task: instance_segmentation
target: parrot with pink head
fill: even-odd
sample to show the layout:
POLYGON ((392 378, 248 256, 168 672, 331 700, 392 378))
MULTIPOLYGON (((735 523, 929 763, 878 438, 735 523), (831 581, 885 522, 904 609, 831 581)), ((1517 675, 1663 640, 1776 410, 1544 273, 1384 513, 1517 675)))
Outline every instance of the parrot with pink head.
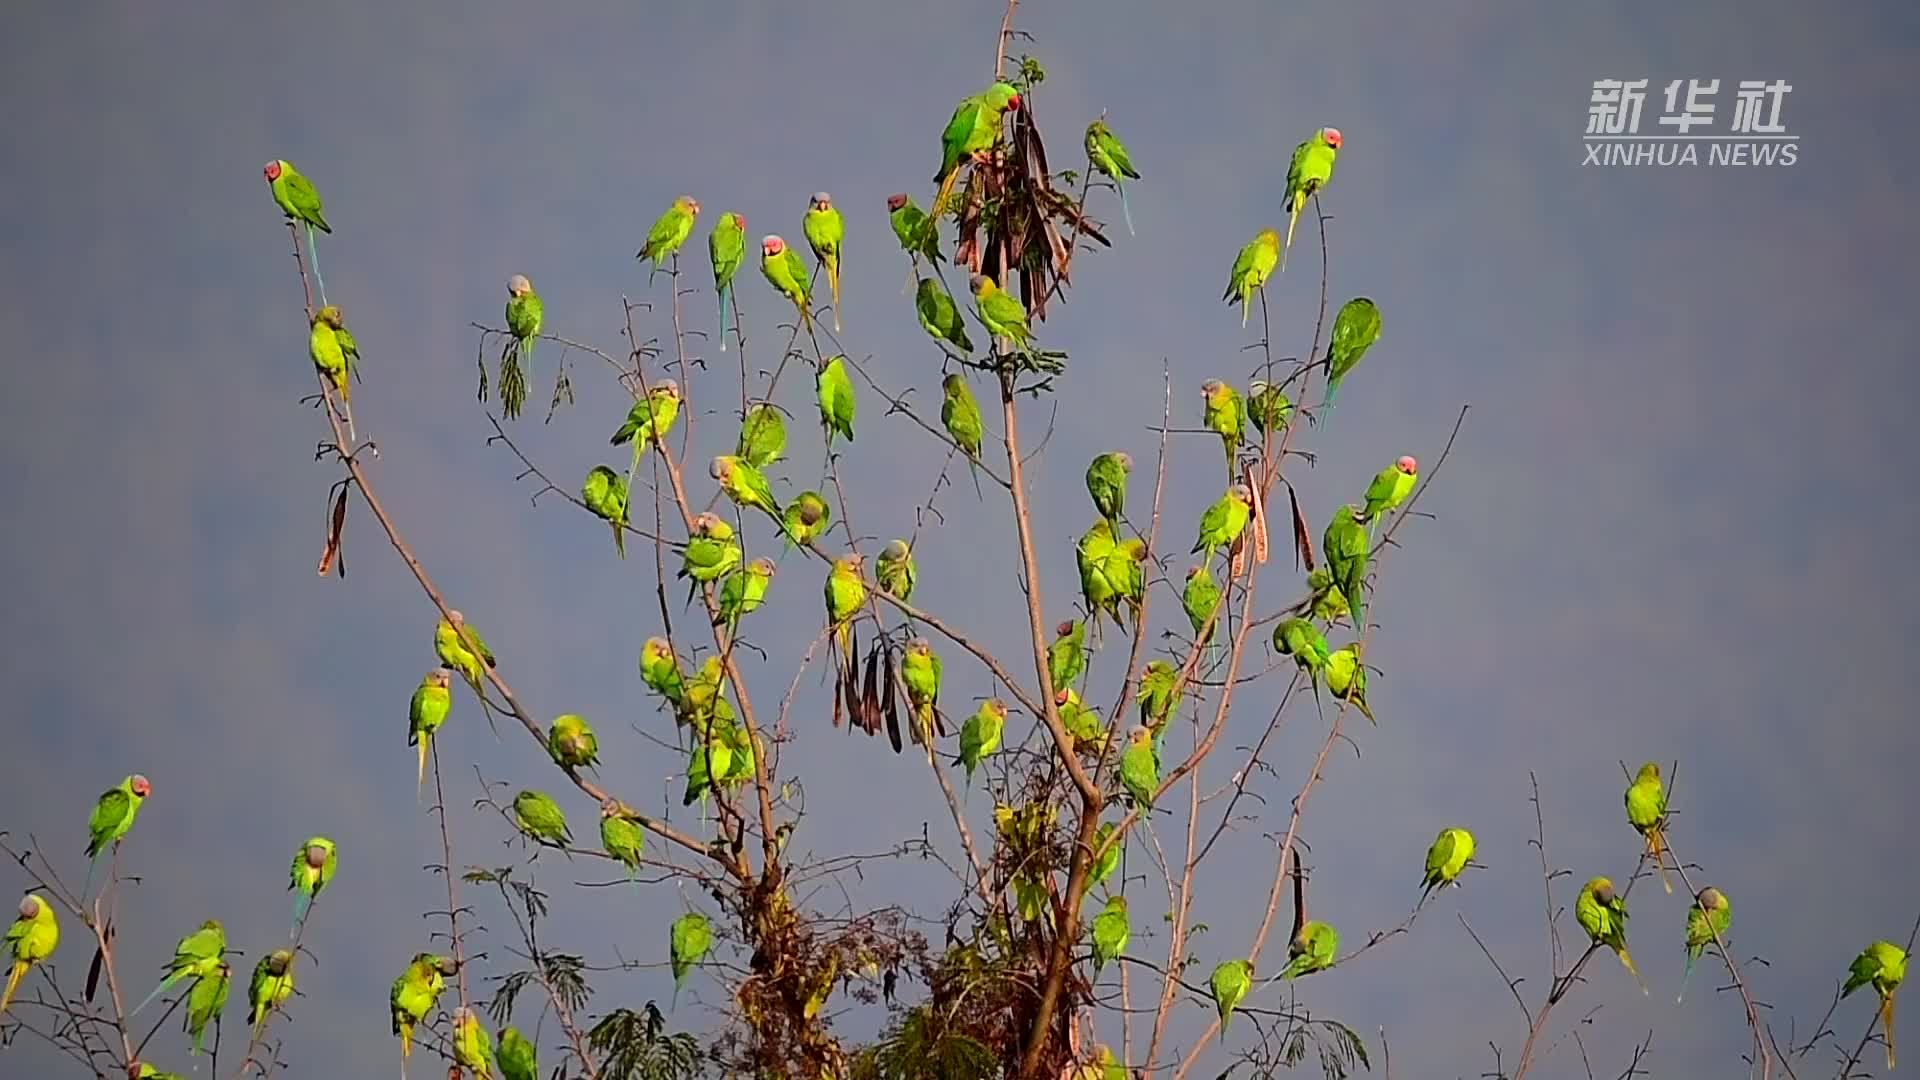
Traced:
POLYGON ((1286 200, 1283 207, 1290 213, 1289 226, 1281 254, 1280 270, 1284 271, 1299 216, 1307 201, 1331 181, 1338 153, 1344 142, 1343 134, 1335 127, 1322 127, 1296 148, 1291 160, 1286 181, 1286 200))

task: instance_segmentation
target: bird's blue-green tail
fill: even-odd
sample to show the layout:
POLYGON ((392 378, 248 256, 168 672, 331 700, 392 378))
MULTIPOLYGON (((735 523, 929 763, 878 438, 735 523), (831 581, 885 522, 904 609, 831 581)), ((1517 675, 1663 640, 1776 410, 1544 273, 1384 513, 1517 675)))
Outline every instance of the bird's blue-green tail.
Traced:
POLYGON ((127 1015, 129 1019, 135 1017, 165 991, 188 973, 188 969, 183 969, 168 976, 127 1015))
POLYGON ((323 307, 328 304, 324 282, 318 262, 317 255, 317 246, 315 242, 315 232, 312 224, 308 221, 305 225, 309 258, 323 307))
POLYGON ((113 845, 108 845, 93 856, 89 864, 88 874, 80 895, 83 901, 91 894, 91 883, 101 859, 107 856, 113 845))
POLYGON ((1333 410, 1341 382, 1340 378, 1330 378, 1328 382, 1326 392, 1321 408, 1323 413, 1330 414, 1333 410))
POLYGON ((730 303, 732 294, 731 284, 720 286, 718 290, 720 351, 727 352, 727 337, 731 324, 729 316, 730 303))
POLYGON ((296 889, 296 895, 294 905, 294 922, 292 936, 297 937, 301 927, 310 909, 313 897, 303 889, 296 889))
POLYGON ((1131 218, 1129 205, 1124 186, 1116 181, 1115 186, 1123 212, 1123 216, 1130 236, 1135 235, 1134 226, 1131 218))
POLYGON ((1689 955, 1687 959, 1685 970, 1677 999, 1675 1004, 1683 1003, 1686 988, 1695 964, 1695 956, 1689 955))

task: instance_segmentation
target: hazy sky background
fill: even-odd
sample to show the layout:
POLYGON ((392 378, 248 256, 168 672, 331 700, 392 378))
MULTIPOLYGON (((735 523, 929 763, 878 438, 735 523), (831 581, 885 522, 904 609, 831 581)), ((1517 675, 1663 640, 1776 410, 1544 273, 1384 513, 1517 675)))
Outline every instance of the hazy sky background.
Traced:
MULTIPOLYGON (((1356 942, 1405 913, 1435 829, 1471 824, 1487 864, 1403 937, 1298 990, 1423 1075, 1477 1076, 1524 1033, 1510 997, 1453 917, 1464 910, 1533 1000, 1547 969, 1527 770, 1541 777, 1552 860, 1583 878, 1632 868, 1617 759, 1680 759, 1674 844, 1730 895, 1758 994, 1805 1029, 1863 943, 1908 933, 1920 888, 1912 853, 1917 519, 1892 452, 1914 399, 1915 154, 1904 138, 1920 15, 1900 5, 1452 5, 1032 3, 1020 15, 1050 76, 1031 101, 1064 166, 1087 119, 1105 108, 1146 176, 1131 196, 1139 236, 1075 264, 1077 291, 1039 334, 1074 355, 1052 441, 1033 474, 1050 620, 1067 614, 1088 455, 1126 447, 1143 463, 1133 499, 1147 503, 1162 358, 1171 364, 1178 422, 1197 423, 1202 379, 1245 376, 1252 337, 1217 299, 1235 249, 1280 211, 1286 155, 1323 122, 1348 135, 1331 191, 1331 298, 1376 297, 1387 329, 1295 474, 1315 523, 1400 452, 1433 461, 1462 402, 1474 406, 1454 457, 1388 560, 1377 607, 1375 711, 1309 807, 1315 908, 1356 942), (1783 119, 1803 139, 1794 168, 1583 169, 1580 142, 1592 79, 1649 76, 1648 131, 1666 79, 1720 77, 1722 129, 1738 79, 1790 80, 1783 119)), ((316 909, 286 1044, 297 1078, 391 1070, 385 992, 441 905, 432 819, 416 806, 403 715, 431 653, 432 610, 356 504, 343 582, 314 576, 331 465, 318 465, 297 280, 260 165, 286 156, 317 181, 335 227, 321 264, 366 353, 357 417, 379 441, 378 489, 450 598, 484 630, 531 708, 595 719, 611 786, 650 809, 678 764, 628 728, 663 734, 634 664, 656 621, 647 553, 617 563, 602 525, 553 501, 533 508, 473 397, 474 320, 498 323, 508 274, 532 276, 554 331, 617 349, 620 293, 664 301, 631 258, 652 219, 682 190, 750 222, 797 242, 808 194, 831 190, 849 218, 844 341, 885 382, 936 408, 937 360, 914 322, 882 200, 903 188, 928 201, 941 124, 988 77, 999 3, 960 4, 162 5, 23 6, 0 48, 8 154, 0 160, 0 288, 13 390, 0 399, 1 494, 19 524, 0 537, 11 597, 0 613, 0 673, 13 697, 0 827, 38 834, 74 878, 93 795, 137 768, 156 786, 124 861, 145 879, 123 918, 122 969, 136 996, 185 930, 217 914, 250 965, 286 931, 286 861, 310 832, 339 839, 344 868, 316 909)), ((1659 1076, 1735 1075, 1746 1038, 1737 1001, 1707 972, 1676 1009, 1685 900, 1641 885, 1630 934, 1653 996, 1604 960, 1555 1028, 1594 1008, 1594 1071, 1612 1076, 1650 1026, 1659 1076)), ((807 678, 785 763, 812 782, 797 849, 875 851, 921 831, 957 848, 922 766, 828 728, 825 690, 807 678)), ((1025 635, 1006 515, 965 490, 941 505, 981 523, 922 534, 918 598, 1017 657, 1025 635)), ((1245 949, 1270 880, 1275 829, 1324 729, 1304 711, 1282 728, 1267 811, 1204 874, 1202 968, 1245 949)), ((845 469, 863 535, 906 533, 943 452, 868 393, 845 469)), ((627 404, 597 360, 574 368, 581 403, 540 426, 556 349, 542 345, 523 446, 568 485, 599 460, 627 404)), ((627 890, 560 890, 553 943, 660 962, 681 897, 658 886, 637 906, 627 890)), ((820 566, 789 558, 752 636, 775 646, 750 688, 770 710, 819 620, 820 566)), ((514 730, 498 745, 463 696, 445 747, 495 780, 549 788, 589 836, 594 812, 514 730)), ((1195 515, 1217 494, 1218 444, 1176 439, 1165 546, 1177 576, 1195 515)), ((1316 299, 1317 244, 1308 224, 1291 270, 1268 293, 1283 349, 1306 348, 1316 299)), ((857 898, 940 909, 953 887, 929 864, 873 874, 857 898)), ((506 861, 501 823, 461 809, 454 819, 458 862, 506 861)), ((740 278, 757 364, 772 363, 775 300, 749 265, 740 278)), ((700 461, 730 439, 731 383, 711 378, 696 426, 700 461)), ((668 997, 666 973, 607 979, 592 1012, 668 997)), ((818 477, 818 435, 802 421, 780 488, 789 495, 818 477)), ((1254 739, 1280 686, 1245 694, 1227 741, 1254 739)), ((708 1024, 715 981, 696 975, 672 1022, 708 1024)), ((986 676, 947 649, 951 702, 989 692, 986 676)), ((1136 954, 1165 955, 1154 902, 1136 898, 1136 954)), ((65 1076, 45 1049, 23 1040, 4 1071, 65 1076)), ((600 868, 541 860, 544 883, 605 878, 600 868)), ((61 978, 85 974, 83 931, 69 924, 61 978)), ((185 1039, 164 1033, 148 1057, 185 1070, 185 1039)), ((1850 999, 1836 1021, 1850 1047, 1872 1006, 1850 999)), ((788 377, 780 399, 810 417, 806 380, 788 377)), ((685 300, 691 327, 714 321, 705 288, 685 300)), ((1269 602, 1296 594, 1283 565, 1264 578, 1269 602)), ((1536 1075, 1578 1073, 1570 1041, 1536 1075)), ((471 770, 451 768, 460 807, 477 794, 471 770)), ((485 922, 506 926, 496 900, 469 890, 485 922)), ((1110 701, 1118 660, 1102 661, 1098 699, 1110 701)))

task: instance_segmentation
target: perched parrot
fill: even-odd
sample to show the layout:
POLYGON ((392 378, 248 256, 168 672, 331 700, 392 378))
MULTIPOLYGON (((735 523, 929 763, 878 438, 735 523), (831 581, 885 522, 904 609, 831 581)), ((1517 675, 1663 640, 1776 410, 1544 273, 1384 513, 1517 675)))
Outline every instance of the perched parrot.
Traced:
POLYGON ((876 561, 876 582, 883 593, 904 602, 909 601, 917 582, 917 571, 909 542, 903 539, 894 539, 883 548, 876 561))
POLYGON ((331 881, 337 871, 338 861, 337 844, 327 837, 316 835, 305 841, 293 858, 290 869, 289 891, 295 891, 294 917, 296 933, 318 895, 331 881))
POLYGON ((602 850, 628 870, 630 878, 643 862, 645 844, 645 831, 638 816, 615 800, 609 799, 602 806, 600 829, 602 850))
POLYGON ((733 455, 715 456, 710 465, 710 476, 720 482, 722 489, 737 506, 746 509, 757 509, 768 515, 777 526, 783 522, 783 510, 773 493, 769 482, 761 471, 741 457, 733 455))
POLYGON ((1452 884, 1457 886, 1459 876, 1471 860, 1476 849, 1476 839, 1469 830, 1457 827, 1448 827, 1441 830, 1427 853, 1422 881, 1423 890, 1418 904, 1424 905, 1428 896, 1436 889, 1452 884))
POLYGON ((1664 832, 1668 811, 1667 798, 1658 763, 1650 761, 1643 764, 1623 796, 1629 821, 1645 841, 1647 856, 1653 859, 1666 892, 1671 895, 1672 887, 1664 865, 1666 860, 1664 832))
POLYGON ((1340 618, 1351 615, 1350 607, 1343 591, 1334 583, 1331 569, 1323 565, 1310 572, 1307 583, 1310 593, 1311 612, 1313 617, 1331 625, 1340 618))
POLYGON ((691 234, 700 209, 698 201, 687 195, 680 195, 673 203, 655 222, 636 258, 652 262, 648 282, 667 259, 676 252, 691 234))
POLYGON ((669 954, 670 966, 675 984, 673 1002, 677 1006, 677 996, 689 972, 706 957, 713 943, 713 933, 708 918, 697 912, 688 912, 674 921, 670 929, 669 954))
POLYGON ((1103 885, 1119 867, 1123 852, 1123 842, 1114 838, 1117 831, 1117 825, 1112 822, 1103 822, 1096 834, 1092 846, 1094 862, 1089 874, 1094 885, 1103 885))
POLYGON ((262 956, 254 968, 250 982, 248 998, 251 1007, 246 1021, 252 1026, 252 1038, 256 1043, 271 1013, 285 1004, 295 993, 295 979, 293 969, 295 954, 291 950, 281 949, 262 956))
POLYGON ((452 699, 450 691, 451 674, 446 668, 435 668, 425 675, 410 699, 408 745, 417 746, 417 797, 424 787, 424 773, 434 736, 450 714, 452 699))
POLYGON ((493 1039, 475 1011, 463 1006, 453 1013, 453 1049, 456 1062, 473 1074, 475 1080, 491 1080, 494 1072, 495 1056, 493 1039))
POLYGON ((681 403, 680 389, 675 381, 668 379, 653 384, 646 395, 634 403, 623 423, 609 441, 609 445, 621 445, 632 441, 635 445, 635 461, 652 446, 661 444, 674 427, 681 403))
POLYGON ((1296 617, 1284 620, 1276 625, 1272 638, 1273 647, 1276 652, 1293 657, 1298 667, 1309 675, 1311 681, 1328 665, 1332 651, 1323 633, 1308 620, 1296 617))
POLYGON ((854 388, 844 355, 836 355, 828 360, 817 376, 817 395, 820 414, 829 450, 836 434, 850 443, 854 440, 854 426, 857 404, 854 388))
POLYGON ((718 218, 708 237, 708 245, 719 309, 719 334, 721 351, 727 351, 727 334, 733 328, 730 307, 733 280, 744 257, 746 217, 738 212, 726 212, 718 218))
POLYGON ((762 256, 761 269, 764 277, 778 292, 794 304, 803 326, 811 332, 811 317, 810 300, 811 278, 800 256, 778 235, 769 234, 763 237, 761 243, 762 256))
POLYGON ((1617 894, 1611 881, 1604 877, 1595 877, 1585 884, 1578 895, 1575 912, 1577 921, 1596 945, 1603 945, 1613 950, 1646 994, 1647 988, 1632 960, 1625 938, 1627 911, 1625 898, 1617 894))
POLYGON ((514 824, 521 833, 536 844, 564 849, 572 843, 570 829, 563 811, 551 796, 537 790, 522 790, 515 797, 511 805, 514 824))
POLYGON ((483 666, 490 669, 497 666, 497 661, 486 642, 473 627, 466 623, 461 612, 452 610, 436 624, 435 637, 436 654, 446 667, 461 673, 477 695, 482 694, 483 666))
POLYGON ((1155 790, 1159 787, 1158 756, 1151 730, 1143 726, 1136 726, 1129 731, 1129 745, 1123 753, 1119 770, 1122 784, 1138 808, 1144 813, 1151 813, 1155 790))
POLYGON ((984 423, 979 406, 962 374, 954 372, 943 378, 942 424, 956 445, 969 460, 970 467, 978 463, 984 438, 984 423))
POLYGON ((943 260, 940 254, 937 226, 932 218, 919 208, 909 194, 897 193, 889 196, 887 201, 890 223, 902 250, 909 254, 911 261, 923 258, 936 265, 943 260))
POLYGON ((1055 639, 1049 646, 1048 667, 1051 684, 1056 688, 1072 686, 1087 669, 1086 624, 1078 620, 1066 620, 1057 625, 1055 639))
POLYGON ((1418 462, 1412 455, 1404 455, 1377 474, 1367 489, 1364 508, 1360 517, 1367 525, 1370 542, 1380 514, 1399 508, 1411 494, 1418 481, 1418 462))
MULTIPOLYGON (((350 404, 352 361, 341 335, 344 328, 344 315, 337 306, 325 306, 315 311, 310 322, 309 353, 314 366, 340 396, 342 403, 350 404)), ((358 356, 356 346, 351 356, 358 356)))
POLYGON ((1154 660, 1142 670, 1137 696, 1142 725, 1160 733, 1177 707, 1185 689, 1178 686, 1178 669, 1167 660, 1154 660))
POLYGON ((964 722, 960 736, 960 752, 954 763, 965 767, 969 789, 974 774, 984 760, 1000 748, 1008 712, 1006 704, 998 699, 988 699, 964 722))
POLYGON ((716 514, 707 512, 695 516, 692 523, 691 537, 683 555, 683 564, 676 577, 689 580, 688 604, 699 586, 717 581, 740 566, 743 559, 743 552, 732 527, 716 514))
POLYGON ((1298 218, 1307 201, 1331 181, 1338 152, 1344 141, 1340 131, 1332 127, 1322 127, 1294 150, 1286 180, 1286 196, 1283 206, 1290 214, 1286 243, 1282 251, 1281 266, 1282 271, 1294 236, 1298 218))
POLYGON ((1055 698, 1056 708, 1063 727, 1076 743, 1103 752, 1109 743, 1109 735, 1103 720, 1095 709, 1085 706, 1079 694, 1069 686, 1056 689, 1055 698))
POLYGON ((315 228, 330 235, 332 230, 323 213, 323 201, 314 185, 290 163, 284 160, 274 160, 265 165, 263 171, 274 200, 288 220, 302 224, 305 229, 308 251, 323 304, 325 300, 324 282, 318 264, 313 232, 315 228))
POLYGON ((87 880, 81 894, 83 898, 90 892, 91 878, 101 858, 117 848, 120 842, 132 829, 151 787, 145 775, 133 774, 99 796, 88 820, 89 842, 85 850, 91 861, 87 880))
POLYGON ((1123 179, 1140 179, 1140 175, 1131 162, 1127 148, 1112 132, 1103 118, 1098 118, 1088 125, 1085 135, 1085 148, 1091 169, 1111 180, 1120 201, 1130 236, 1135 234, 1127 199, 1123 179))
POLYGON ((735 455, 755 468, 764 469, 784 459, 787 436, 784 417, 778 408, 767 402, 760 402, 747 410, 737 442, 735 455))
POLYGON ((1894 1030, 1895 1008, 1894 994, 1904 980, 1908 954, 1904 949, 1890 941, 1880 940, 1869 945, 1853 962, 1842 992, 1843 998, 1870 983, 1878 994, 1880 1005, 1880 1020, 1887 1049, 1887 1065, 1889 1072, 1895 1068, 1895 1043, 1894 1030))
POLYGON ((1719 889, 1709 886, 1699 891, 1687 915, 1685 939, 1687 958, 1681 988, 1675 1003, 1683 1003, 1686 986, 1696 962, 1709 945, 1716 945, 1716 940, 1724 941, 1731 924, 1731 905, 1725 894, 1719 889))
POLYGON ((136 1061, 128 1068, 128 1075, 136 1080, 185 1080, 177 1073, 163 1071, 148 1063, 136 1061))
POLYGON ((11 964, 4 994, 0 996, 0 1016, 7 1011, 24 977, 31 967, 49 960, 58 946, 60 933, 53 907, 43 896, 28 892, 18 904, 18 916, 0 940, 10 955, 11 964))
POLYGON ((1280 236, 1274 229, 1264 229, 1242 248, 1234 261, 1223 300, 1230 306, 1237 304, 1242 307, 1243 328, 1247 325, 1253 293, 1262 289, 1279 261, 1280 251, 1280 236))
POLYGON ((1117 529, 1124 514, 1129 476, 1133 468, 1133 461, 1130 455, 1118 451, 1099 454, 1090 462, 1085 475, 1085 486, 1096 509, 1112 528, 1117 529))
POLYGON ((1331 412, 1344 378, 1356 367, 1373 344, 1379 340, 1382 330, 1382 319, 1378 308, 1370 298, 1356 297, 1343 304, 1336 316, 1324 361, 1327 372, 1327 389, 1322 405, 1324 411, 1331 412))
POLYGON ((1117 593, 1108 575, 1109 560, 1117 545, 1112 528, 1104 518, 1099 518, 1076 543, 1076 562, 1081 581, 1083 597, 1089 618, 1099 631, 1099 614, 1103 612, 1114 613, 1117 609, 1116 597, 1117 593))
POLYGON ((804 491, 789 504, 783 516, 783 527, 789 541, 788 546, 810 546, 827 531, 831 523, 831 507, 817 491, 804 491))
POLYGON ((975 313, 993 337, 1009 339, 1019 351, 1027 351, 1031 342, 1031 334, 1025 309, 1019 298, 1002 290, 990 277, 977 273, 970 278, 970 285, 975 297, 975 313))
POLYGON ((226 939, 223 925, 218 919, 208 919, 194 932, 184 937, 178 942, 173 956, 166 966, 166 973, 159 985, 128 1014, 129 1018, 136 1016, 168 989, 184 978, 200 979, 212 975, 221 965, 226 949, 226 939))
POLYGON ((1114 590, 1116 607, 1114 614, 1118 618, 1119 605, 1123 605, 1132 615, 1137 626, 1143 608, 1146 580, 1144 566, 1147 556, 1145 540, 1135 535, 1117 543, 1107 561, 1107 578, 1114 590))
POLYGON ((450 960, 431 953, 422 952, 415 955, 407 966, 391 985, 389 1000, 392 1034, 401 1040, 403 1063, 411 1056, 414 1027, 425 1022, 437 1006, 446 985, 444 968, 453 966, 450 960))
POLYGON ((1127 901, 1122 894, 1109 897, 1101 913, 1095 917, 1092 927, 1093 951, 1096 978, 1103 967, 1124 954, 1130 935, 1127 901))
POLYGON ((843 657, 852 658, 852 621, 866 604, 867 587, 862 574, 863 557, 856 553, 850 553, 834 560, 824 591, 829 627, 833 633, 833 640, 843 657))
POLYGON ((223 1014, 230 995, 232 972, 231 965, 223 960, 210 975, 196 980, 188 994, 185 1030, 192 1039, 191 1054, 196 1056, 201 1052, 206 1028, 223 1014))
POLYGON ((1248 417, 1262 436, 1278 436, 1284 433, 1290 422, 1293 406, 1292 401, 1278 388, 1261 379, 1254 379, 1249 382, 1246 398, 1248 417))
POLYGON ((670 703, 678 705, 684 692, 685 678, 680 662, 668 641, 661 637, 651 637, 644 643, 639 664, 644 683, 652 690, 670 703))
POLYGON ((1336 585, 1350 605, 1353 624, 1357 631, 1364 632, 1366 628, 1364 617, 1366 579, 1368 575, 1371 551, 1371 544, 1366 530, 1359 522, 1358 508, 1343 504, 1333 512, 1323 534, 1322 553, 1336 585))
POLYGON ((1209 985, 1221 1023, 1222 1033, 1226 1031, 1233 1012, 1252 987, 1252 965, 1247 959, 1233 959, 1218 964, 1210 976, 1209 985))
POLYGON ((973 347, 956 304, 937 278, 927 277, 920 280, 916 290, 915 306, 920 325, 934 339, 957 349, 962 358, 969 356, 973 347))
POLYGON ((931 648, 930 642, 924 638, 916 638, 910 645, 901 662, 900 672, 913 713, 917 740, 931 746, 934 735, 939 730, 937 705, 941 689, 943 667, 941 659, 931 648))
POLYGON ((725 625, 730 635, 737 633, 739 621, 759 608, 763 604, 775 572, 775 562, 770 559, 762 557, 752 560, 739 570, 729 574, 722 584, 714 625, 725 625))
POLYGON ((1197 644, 1206 644, 1200 636, 1214 617, 1221 597, 1221 590, 1208 565, 1204 563, 1189 569, 1182 595, 1183 608, 1190 622, 1197 644))
POLYGON ((1328 688, 1336 699, 1349 702, 1373 723, 1377 721, 1367 701, 1367 671, 1360 654, 1360 643, 1356 641, 1328 655, 1323 674, 1328 688))
POLYGON ((501 401, 506 415, 510 418, 518 415, 525 398, 524 365, 530 365, 539 333, 543 323, 543 302, 525 275, 515 274, 508 281, 509 298, 505 310, 505 318, 511 337, 501 359, 501 401))
POLYGON ((844 237, 844 219, 839 210, 834 207, 829 193, 823 191, 814 193, 803 221, 803 233, 813 253, 828 277, 831 299, 834 309, 834 331, 837 335, 841 330, 840 317, 840 265, 841 249, 844 237))
POLYGON ((1198 535, 1191 553, 1205 552, 1205 561, 1210 562, 1216 551, 1223 547, 1231 547, 1239 538, 1250 520, 1252 494, 1246 484, 1236 483, 1204 513, 1199 526, 1198 535))
POLYGON ((1317 919, 1305 922, 1289 944, 1289 961, 1281 976, 1285 981, 1328 969, 1334 964, 1338 953, 1340 936, 1336 928, 1317 919))
POLYGON ((624 560, 624 539, 630 499, 629 485, 623 475, 607 465, 596 465, 587 475, 581 491, 581 500, 592 513, 609 523, 612 528, 617 554, 624 560))
POLYGON ((550 756, 556 764, 569 771, 597 766, 597 735, 586 719, 578 714, 564 714, 555 718, 548 735, 547 746, 550 756))
POLYGON ((965 99, 956 108, 942 135, 942 163, 933 180, 940 184, 930 215, 935 222, 944 214, 963 161, 988 152, 1000 141, 1004 112, 1021 108, 1021 96, 1013 85, 998 81, 980 94, 965 99))
POLYGON ((509 1026, 502 1031, 498 1049, 498 1064, 503 1080, 539 1080, 539 1070, 536 1047, 517 1028, 509 1026))

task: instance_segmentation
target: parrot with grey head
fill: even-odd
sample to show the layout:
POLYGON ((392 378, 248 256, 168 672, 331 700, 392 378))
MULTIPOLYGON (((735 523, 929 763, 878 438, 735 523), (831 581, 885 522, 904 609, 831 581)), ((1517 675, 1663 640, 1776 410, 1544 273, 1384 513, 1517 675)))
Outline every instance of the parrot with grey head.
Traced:
POLYGON ((803 222, 803 233, 817 259, 827 275, 834 312, 834 331, 837 335, 841 330, 840 315, 840 260, 845 228, 843 216, 833 204, 830 193, 822 191, 814 194, 803 222))
POLYGON ((733 329, 732 320, 733 280, 744 257, 746 217, 738 212, 726 212, 718 218, 708 237, 710 259, 719 307, 719 334, 721 352, 727 351, 727 334, 733 329))

